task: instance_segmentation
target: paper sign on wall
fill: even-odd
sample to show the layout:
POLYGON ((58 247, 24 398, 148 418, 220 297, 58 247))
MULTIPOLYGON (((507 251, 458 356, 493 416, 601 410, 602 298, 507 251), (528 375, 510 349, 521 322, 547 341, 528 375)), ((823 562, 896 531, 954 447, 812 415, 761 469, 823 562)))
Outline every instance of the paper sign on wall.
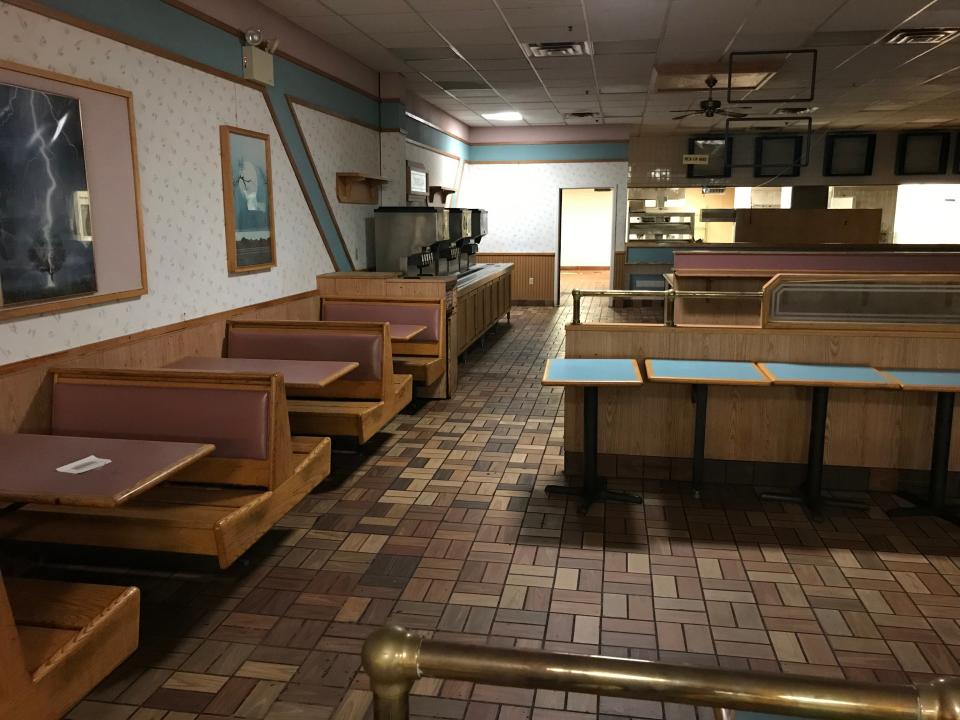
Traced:
POLYGON ((709 164, 709 155, 705 154, 683 154, 683 165, 699 165, 704 166, 709 164))

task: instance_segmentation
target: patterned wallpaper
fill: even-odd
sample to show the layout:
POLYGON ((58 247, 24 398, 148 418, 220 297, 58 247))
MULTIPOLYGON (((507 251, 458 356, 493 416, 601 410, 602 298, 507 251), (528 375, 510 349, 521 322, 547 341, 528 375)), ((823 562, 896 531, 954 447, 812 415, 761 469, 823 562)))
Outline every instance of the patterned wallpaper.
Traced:
POLYGON ((465 207, 480 207, 488 210, 488 234, 481 243, 482 252, 532 253, 539 252, 556 252, 559 221, 559 197, 561 188, 612 187, 616 191, 615 205, 617 209, 616 230, 617 249, 624 248, 626 214, 627 162, 593 162, 493 164, 466 164, 457 205, 465 207))
MULTIPOLYGON (((429 184, 459 189, 460 185, 462 168, 464 164, 461 160, 436 152, 417 144, 406 142, 406 159, 422 163, 427 170, 429 184)), ((451 207, 460 206, 457 193, 447 197, 446 206, 451 207)))
POLYGON ((311 108, 295 104, 294 111, 302 129, 306 144, 349 252, 357 268, 362 269, 374 264, 372 237, 372 222, 374 205, 339 203, 336 194, 336 172, 359 172, 375 176, 380 176, 379 132, 311 108))
POLYGON ((384 132, 380 134, 381 166, 381 174, 390 181, 381 189, 381 201, 384 206, 398 206, 405 205, 406 187, 406 143, 404 134, 397 132, 384 132))
POLYGON ((141 186, 141 198, 150 293, 140 299, 0 323, 0 365, 142 330, 312 289, 317 274, 333 270, 331 263, 260 92, 24 10, 0 3, 0 58, 131 90, 134 94, 141 186), (232 124, 271 135, 278 264, 272 271, 232 277, 227 274, 218 132, 220 124, 232 124))

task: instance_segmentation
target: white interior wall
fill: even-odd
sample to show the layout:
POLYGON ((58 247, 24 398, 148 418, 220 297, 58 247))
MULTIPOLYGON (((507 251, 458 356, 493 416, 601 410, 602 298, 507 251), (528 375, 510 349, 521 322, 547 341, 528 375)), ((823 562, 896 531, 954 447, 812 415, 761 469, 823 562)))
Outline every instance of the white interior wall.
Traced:
POLYGON ((306 146, 323 187, 347 249, 357 268, 362 269, 373 265, 373 240, 372 217, 376 205, 339 202, 336 191, 336 176, 338 172, 358 172, 374 176, 380 176, 379 132, 321 111, 294 103, 293 108, 304 137, 306 146))
POLYGON ((960 226, 960 184, 912 184, 899 186, 896 199, 896 211, 894 223, 894 242, 898 244, 928 244, 933 243, 960 244, 960 238, 954 229, 960 226))
POLYGON ((613 203, 615 196, 614 192, 599 192, 592 188, 562 189, 560 232, 560 267, 609 267, 611 260, 611 248, 613 239, 614 209, 613 203))
POLYGON ((613 189, 616 212, 615 231, 617 246, 621 250, 624 245, 627 203, 627 163, 623 161, 602 162, 467 164, 463 172, 460 195, 456 204, 463 207, 475 207, 488 209, 488 234, 481 243, 481 252, 518 253, 556 253, 559 223, 559 195, 561 188, 608 187, 613 189))

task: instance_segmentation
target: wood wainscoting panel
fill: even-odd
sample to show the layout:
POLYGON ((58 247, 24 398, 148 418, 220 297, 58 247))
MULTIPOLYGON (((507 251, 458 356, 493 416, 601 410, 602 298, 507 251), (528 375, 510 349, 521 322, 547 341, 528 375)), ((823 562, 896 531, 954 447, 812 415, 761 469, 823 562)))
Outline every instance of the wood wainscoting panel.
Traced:
POLYGON ((614 257, 614 272, 613 289, 627 289, 626 285, 625 268, 625 261, 626 255, 625 251, 616 251, 614 257))
MULTIPOLYGON (((914 368, 953 369, 960 354, 960 334, 922 332, 779 330, 753 328, 659 327, 628 324, 587 324, 566 326, 566 357, 670 358, 870 365, 879 368, 914 368)), ((835 389, 830 391, 825 456, 826 464, 835 466, 923 470, 929 469, 936 394, 875 389, 835 389)), ((803 464, 806 460, 811 397, 809 387, 711 387, 707 420, 706 457, 712 459, 803 464)), ((647 383, 641 389, 600 390, 599 451, 604 454, 691 458, 695 410, 687 384, 647 383)), ((567 452, 582 450, 581 392, 566 393, 565 448, 567 452)), ((950 470, 960 470, 960 410, 958 406, 953 431, 950 470)))
POLYGON ((317 290, 302 293, 160 327, 0 367, 0 433, 22 432, 47 433, 50 428, 51 383, 48 372, 51 368, 70 367, 122 368, 159 368, 187 355, 222 356, 226 321, 232 319, 257 320, 316 320, 319 316, 320 303, 317 290))
POLYGON ((479 253, 476 257, 477 263, 514 263, 511 289, 512 301, 533 304, 553 305, 555 296, 555 253, 479 253))

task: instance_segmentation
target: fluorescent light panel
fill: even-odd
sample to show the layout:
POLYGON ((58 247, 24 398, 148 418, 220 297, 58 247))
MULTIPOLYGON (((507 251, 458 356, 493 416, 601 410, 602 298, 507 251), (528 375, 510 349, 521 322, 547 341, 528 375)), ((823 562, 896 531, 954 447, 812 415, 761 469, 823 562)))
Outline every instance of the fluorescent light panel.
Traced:
POLYGON ((521 121, 523 117, 520 112, 512 111, 504 111, 502 112, 486 113, 482 114, 482 118, 493 121, 502 121, 511 122, 521 121))

